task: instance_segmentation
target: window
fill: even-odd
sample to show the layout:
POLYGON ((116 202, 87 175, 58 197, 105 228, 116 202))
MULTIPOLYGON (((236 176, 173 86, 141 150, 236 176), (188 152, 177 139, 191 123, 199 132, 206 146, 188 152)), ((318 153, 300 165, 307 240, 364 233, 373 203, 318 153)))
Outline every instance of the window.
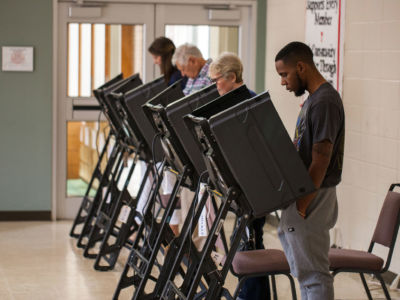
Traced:
POLYGON ((121 25, 78 23, 68 23, 68 74, 67 78, 68 82, 67 95, 70 97, 88 97, 92 96, 92 90, 101 85, 110 79, 122 72, 125 78, 135 73, 143 74, 143 25, 121 25))
POLYGON ((210 58, 216 59, 221 52, 232 52, 238 55, 239 30, 238 26, 219 26, 197 25, 166 25, 165 30, 165 35, 172 40, 177 47, 185 43, 188 43, 196 45, 202 53, 205 59, 210 58))

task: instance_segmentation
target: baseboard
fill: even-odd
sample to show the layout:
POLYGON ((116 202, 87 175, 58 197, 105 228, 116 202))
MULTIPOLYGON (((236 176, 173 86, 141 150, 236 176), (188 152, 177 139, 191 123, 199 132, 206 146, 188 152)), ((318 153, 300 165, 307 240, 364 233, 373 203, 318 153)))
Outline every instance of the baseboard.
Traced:
POLYGON ((51 220, 51 211, 0 211, 0 221, 47 221, 51 220))
MULTIPOLYGON (((396 278, 397 274, 393 272, 389 271, 388 271, 384 273, 383 272, 382 276, 385 282, 389 285, 391 285, 395 278, 396 278)), ((400 282, 398 283, 396 288, 399 289, 400 289, 400 282)))

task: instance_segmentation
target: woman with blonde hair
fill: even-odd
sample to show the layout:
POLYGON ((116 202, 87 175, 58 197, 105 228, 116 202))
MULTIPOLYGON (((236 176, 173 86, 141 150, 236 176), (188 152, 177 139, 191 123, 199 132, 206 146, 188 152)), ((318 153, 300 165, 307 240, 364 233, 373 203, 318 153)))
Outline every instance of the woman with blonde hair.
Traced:
MULTIPOLYGON (((209 76, 212 82, 216 83, 219 94, 223 95, 227 93, 232 90, 237 88, 243 84, 243 80, 242 76, 243 72, 243 67, 242 63, 240 59, 236 54, 228 52, 223 52, 217 59, 211 63, 209 70, 209 76)), ((254 96, 257 94, 250 90, 251 95, 254 96)))
MULTIPOLYGON (((221 96, 239 87, 244 84, 242 76, 243 72, 243 66, 239 57, 235 53, 224 52, 216 60, 212 62, 209 68, 209 76, 212 82, 215 83, 218 91, 221 96)), ((266 277, 256 277, 247 279, 242 288, 237 299, 242 300, 254 300, 269 299, 269 289, 268 282, 266 277)), ((252 229, 254 230, 255 246, 256 249, 264 249, 263 240, 263 227, 265 223, 265 216, 254 220, 251 225, 252 229)), ((256 96, 255 92, 249 90, 252 97, 256 96)))

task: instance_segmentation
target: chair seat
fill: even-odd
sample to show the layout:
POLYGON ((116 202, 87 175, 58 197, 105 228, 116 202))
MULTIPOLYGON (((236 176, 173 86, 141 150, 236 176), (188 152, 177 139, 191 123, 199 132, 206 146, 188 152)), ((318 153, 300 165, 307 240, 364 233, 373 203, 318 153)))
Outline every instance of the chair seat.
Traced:
POLYGON ((233 260, 232 265, 234 272, 240 275, 252 274, 257 273, 266 273, 271 271, 276 272, 282 272, 289 271, 290 269, 284 253, 283 251, 276 249, 265 249, 260 250, 256 250, 237 252, 233 260))
POLYGON ((384 263, 383 259, 375 255, 365 251, 331 248, 329 251, 330 269, 335 270, 340 268, 351 269, 355 269, 376 271, 380 271, 384 263))

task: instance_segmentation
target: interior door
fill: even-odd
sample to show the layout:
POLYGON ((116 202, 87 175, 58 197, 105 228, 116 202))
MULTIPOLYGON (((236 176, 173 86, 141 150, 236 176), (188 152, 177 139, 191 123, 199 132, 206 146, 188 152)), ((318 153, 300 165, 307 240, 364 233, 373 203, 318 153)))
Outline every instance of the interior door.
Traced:
POLYGON ((56 197, 56 218, 74 218, 81 201, 96 162, 96 158, 102 147, 106 134, 107 124, 101 121, 101 116, 97 101, 92 94, 92 90, 122 72, 125 78, 138 72, 144 82, 154 78, 154 70, 151 56, 147 55, 147 48, 154 38, 154 4, 104 3, 87 6, 79 6, 71 2, 59 2, 58 7, 58 61, 57 74, 58 78, 56 108, 57 112, 56 121, 57 130, 55 151, 56 179, 55 193, 56 197))
POLYGON ((245 3, 232 5, 228 4, 209 5, 193 4, 181 5, 183 4, 156 4, 156 36, 166 36, 173 40, 176 46, 186 43, 196 44, 201 51, 205 59, 210 58, 214 59, 221 53, 226 51, 237 53, 242 60, 244 67, 244 82, 253 90, 255 86, 255 47, 250 46, 255 44, 255 7, 253 3, 245 3))
POLYGON ((59 0, 57 7, 57 84, 54 105, 55 114, 53 123, 55 128, 53 152, 54 170, 53 188, 56 208, 53 212, 57 218, 74 218, 81 201, 106 135, 107 123, 102 121, 97 101, 91 91, 122 71, 126 77, 139 71, 143 82, 147 82, 159 75, 159 68, 153 64, 152 57, 147 52, 148 47, 155 37, 166 36, 172 39, 177 47, 185 42, 197 45, 205 58, 216 58, 221 52, 228 51, 237 53, 242 59, 244 66, 244 81, 253 90, 255 85, 255 35, 255 2, 247 1, 231 4, 205 5, 192 1, 188 4, 168 4, 162 0, 143 5, 135 1, 86 1, 90 4, 79 6, 82 1, 59 0))

